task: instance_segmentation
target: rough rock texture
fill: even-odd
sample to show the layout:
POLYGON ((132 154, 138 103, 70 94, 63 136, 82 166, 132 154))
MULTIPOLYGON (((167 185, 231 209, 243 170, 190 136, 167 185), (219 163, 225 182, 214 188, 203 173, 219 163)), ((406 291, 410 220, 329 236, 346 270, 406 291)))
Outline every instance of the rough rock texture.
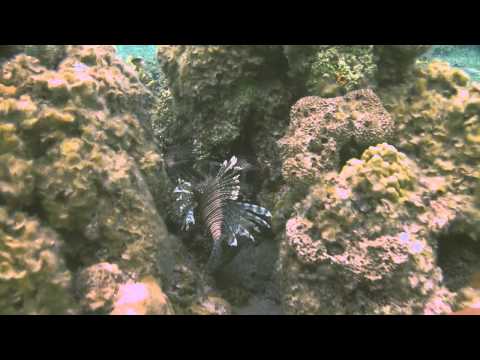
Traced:
POLYGON ((462 232, 478 240, 480 232, 480 216, 478 196, 475 200, 475 191, 480 185, 480 171, 478 165, 480 160, 480 88, 478 84, 469 82, 468 76, 462 71, 450 67, 447 63, 433 62, 426 66, 418 68, 415 73, 416 79, 413 83, 382 94, 382 100, 396 122, 396 137, 395 142, 399 148, 420 165, 426 173, 441 177, 445 180, 446 194, 446 201, 450 201, 450 206, 456 209, 458 214, 454 222, 455 232, 462 232), (460 202, 456 201, 460 196, 464 200, 460 202))
MULTIPOLYGON (((83 313, 92 314, 112 314, 121 315, 134 314, 138 315, 169 314, 193 314, 206 312, 213 310, 212 314, 217 314, 211 306, 209 296, 213 296, 219 301, 227 302, 222 299, 222 294, 212 292, 213 279, 204 275, 202 271, 188 252, 179 241, 174 248, 175 265, 169 286, 160 286, 157 280, 150 276, 140 279, 137 274, 124 272, 115 264, 105 262, 92 265, 77 274, 75 283, 76 297, 80 303, 83 313)), ((222 309, 218 308, 218 314, 222 314, 222 309)))
POLYGON ((278 244, 270 239, 264 239, 260 244, 249 244, 243 247, 238 254, 234 257, 232 261, 223 268, 218 275, 218 280, 226 285, 240 287, 254 293, 260 293, 268 287, 272 279, 272 274, 278 251, 278 244))
POLYGON ((72 314, 76 313, 77 308, 71 295, 71 274, 66 267, 60 252, 63 242, 53 229, 40 224, 37 219, 22 212, 9 211, 6 207, 0 206, 0 314, 72 314))
POLYGON ((309 94, 323 96, 333 96, 344 95, 346 92, 367 87, 372 83, 373 78, 376 73, 377 67, 374 61, 373 49, 372 45, 340 45, 335 46, 324 46, 321 50, 317 52, 313 60, 309 76, 306 83, 309 94))
POLYGON ((138 282, 130 281, 124 284, 120 285, 119 289, 114 301, 113 309, 111 313, 113 315, 173 315, 175 314, 172 306, 169 300, 153 277, 149 276, 138 282))
POLYGON ((311 183, 325 172, 336 169, 340 166, 343 154, 347 159, 356 153, 361 153, 366 147, 390 140, 393 129, 393 123, 390 116, 372 90, 360 90, 351 92, 344 96, 331 99, 325 99, 317 97, 307 97, 300 100, 291 108, 291 123, 284 137, 279 142, 283 162, 282 169, 282 176, 289 185, 306 182, 311 183))
POLYGON ((378 68, 377 75, 377 80, 380 85, 395 85, 407 79, 414 69, 415 60, 421 55, 427 52, 432 47, 429 45, 374 45, 374 51, 378 68))
MULTIPOLYGON (((159 115, 155 120, 155 131, 162 143, 168 141, 179 144, 190 140, 194 141, 195 152, 201 157, 223 161, 232 154, 244 158, 254 165, 254 170, 248 176, 246 188, 254 190, 248 193, 254 196, 258 194, 257 202, 268 208, 272 206, 271 197, 280 176, 280 163, 277 141, 282 135, 288 124, 289 109, 298 90, 288 76, 288 62, 281 46, 230 46, 159 46, 158 57, 167 80, 171 97, 165 94, 163 103, 159 103, 159 109, 173 109, 173 117, 169 111, 159 111, 159 115)), ((253 288, 257 289, 267 285, 269 274, 272 270, 276 251, 265 257, 263 252, 246 248, 239 251, 238 257, 242 259, 249 258, 249 264, 234 262, 224 274, 233 287, 247 285, 240 292, 248 292, 253 288)), ((190 307, 185 303, 184 309, 188 312, 190 307)))
POLYGON ((127 282, 128 276, 120 270, 118 265, 104 262, 93 265, 80 271, 76 279, 76 292, 81 306, 84 313, 110 313, 113 307, 114 298, 118 293, 120 285, 127 282))
POLYGON ((42 65, 48 68, 53 68, 57 67, 59 63, 63 60, 66 55, 67 47, 66 45, 0 45, 0 62, 2 57, 12 56, 14 54, 21 53, 25 53, 26 55, 34 57, 38 59, 42 65))
POLYGON ((480 290, 480 243, 471 239, 467 234, 457 234, 450 232, 439 238, 438 264, 442 268, 444 275, 444 284, 452 291, 458 292, 460 296, 464 290, 468 292, 468 288, 472 287, 480 290))
POLYGON ((193 138, 200 154, 208 158, 217 158, 223 161, 231 153, 246 157, 253 162, 257 162, 264 181, 274 181, 275 176, 274 172, 279 170, 279 162, 276 141, 281 135, 288 123, 288 112, 293 99, 287 74, 288 63, 281 46, 257 45, 228 45, 224 46, 159 46, 158 57, 168 81, 173 98, 176 121, 167 132, 172 142, 178 142, 193 138))
POLYGON ((232 308, 230 304, 226 300, 221 297, 213 295, 208 295, 201 299, 195 304, 191 307, 190 314, 193 315, 232 315, 232 308))
POLYGON ((376 73, 376 65, 372 45, 285 45, 284 50, 289 62, 289 74, 298 83, 302 83, 304 87, 304 95, 309 95, 327 97, 343 95, 347 92, 362 88, 366 88, 370 86, 376 73))
POLYGON ((190 315, 196 313, 199 309, 203 307, 208 296, 215 296, 215 298, 222 298, 221 294, 217 293, 211 293, 216 281, 212 277, 207 275, 203 268, 198 265, 198 260, 191 248, 180 246, 175 252, 176 262, 172 278, 172 285, 166 289, 166 293, 173 304, 174 308, 176 314, 183 314, 190 315))
POLYGON ((313 94, 308 94, 306 84, 311 73, 311 69, 315 56, 324 46, 320 45, 283 45, 283 50, 288 62, 289 67, 288 72, 290 78, 295 79, 301 90, 301 96, 311 95, 313 94))
POLYGON ((276 276, 275 268, 278 257, 279 245, 277 241, 270 237, 266 237, 262 239, 256 239, 256 243, 242 246, 233 259, 224 266, 215 276, 216 281, 215 284, 221 295, 232 305, 233 313, 242 313, 263 314, 262 309, 267 309, 268 313, 272 313, 277 312, 280 302, 278 283, 276 276))
POLYGON ((313 95, 325 97, 338 96, 355 89, 391 85, 395 85, 411 78, 416 59, 430 49, 430 45, 299 45, 284 45, 284 51, 289 62, 289 75, 303 86, 303 95, 313 95))
MULTIPOLYGON (((461 71, 453 69, 445 63, 435 62, 414 69, 412 55, 409 69, 405 68, 405 77, 410 81, 377 90, 383 104, 393 119, 395 125, 390 142, 411 159, 410 165, 398 167, 399 158, 382 151, 370 159, 350 160, 339 174, 328 174, 326 170, 336 168, 331 163, 306 172, 310 176, 299 177, 280 192, 274 212, 275 232, 280 233, 287 221, 287 234, 281 245, 281 273, 285 292, 284 303, 287 312, 316 313, 441 313, 473 304, 479 299, 469 290, 473 287, 471 277, 476 274, 480 253, 478 249, 479 217, 478 191, 479 187, 478 108, 480 89, 478 85, 470 83, 467 75, 461 71), (382 269, 389 281, 378 290, 373 284, 382 282, 383 274, 371 272, 367 269, 382 269), (403 242, 413 240, 413 249, 425 249, 417 255, 405 250, 403 242), (344 279, 342 285, 328 284, 330 277, 344 279), (405 178, 402 169, 412 169, 405 178), (290 208, 299 201, 293 213, 290 208), (395 295, 394 289, 404 289, 395 295), (345 236, 350 239, 355 242, 344 241, 345 236), (338 301, 339 293, 342 299, 354 299, 338 301), (377 220, 370 217, 373 211, 377 220), (359 249, 351 244, 364 247, 359 249)), ((304 156, 311 156, 307 147, 303 144, 297 148, 297 161, 300 169, 310 168, 302 162, 304 156)), ((304 139, 310 122, 306 121, 298 127, 304 139)), ((341 163, 351 157, 350 153, 340 151, 341 163)), ((333 136, 329 134, 324 142, 329 145, 333 136)), ((293 149, 293 138, 286 150, 293 149)), ((291 157, 286 155, 284 169, 291 157)))
MULTIPOLYGON (((41 227, 56 229, 59 238, 65 242, 62 252, 70 269, 76 271, 103 261, 114 263, 125 273, 139 277, 151 275, 167 287, 173 272, 173 240, 156 208, 165 210, 170 191, 161 156, 151 138, 147 120, 151 95, 138 79, 134 69, 117 59, 111 46, 61 46, 56 54, 65 54, 57 67, 49 69, 37 58, 23 54, 4 56, 0 61, 0 203, 10 209, 20 209, 30 215, 37 216, 41 227)), ((45 49, 35 52, 33 47, 29 52, 43 57, 45 49)), ((8 249, 5 256, 13 256, 8 249)))
POLYGON ((134 67, 138 74, 140 81, 155 95, 152 100, 152 107, 151 114, 149 118, 154 138, 161 144, 167 143, 166 130, 175 122, 176 118, 174 110, 174 100, 164 74, 157 62, 144 62, 137 58, 130 58, 126 61, 134 67))
POLYGON ((423 199, 435 196, 437 188, 427 188, 428 179, 420 179, 418 168, 406 156, 388 144, 382 144, 365 151, 361 159, 351 159, 338 175, 334 173, 325 176, 321 182, 311 187, 307 197, 295 207, 294 215, 286 224, 285 239, 282 243, 280 256, 281 264, 283 305, 286 312, 298 314, 425 314, 445 313, 451 311, 453 296, 442 284, 442 272, 436 264, 434 233, 440 231, 427 215, 429 209, 423 199))
POLYGON ((438 61, 415 69, 415 58, 428 48, 422 45, 362 46, 160 46, 158 54, 169 85, 131 58, 131 66, 118 60, 111 46, 1 45, 0 58, 0 313, 224 314, 261 311, 277 312, 275 281, 279 275, 284 308, 287 313, 443 313, 478 304, 480 209, 480 89, 462 72, 438 61), (213 291, 214 280, 205 275, 180 241, 168 233, 163 219, 173 198, 163 159, 154 141, 179 143, 193 135, 194 145, 204 157, 224 159, 233 153, 254 162, 259 170, 248 180, 263 205, 274 209, 274 230, 280 243, 268 241, 242 249, 216 280, 229 286, 213 291), (373 75, 380 84, 375 91, 382 101, 370 90, 355 91, 335 99, 303 98, 293 107, 287 135, 289 105, 303 94, 342 95, 349 90, 374 86, 373 75), (287 183, 278 190, 280 171, 287 183), (280 245, 279 271, 273 271, 280 245))
POLYGON ((469 289, 473 286, 469 276, 478 272, 477 265, 480 261, 480 250, 478 246, 480 230, 480 203, 479 199, 480 179, 479 167, 480 159, 480 87, 475 83, 471 83, 466 73, 460 70, 450 67, 447 63, 435 61, 416 68, 411 82, 390 89, 381 93, 383 102, 396 121, 396 143, 400 149, 421 166, 424 172, 442 180, 443 193, 436 203, 442 202, 450 213, 448 227, 446 233, 439 237, 439 263, 444 273, 445 283, 449 289, 459 294, 455 310, 476 302, 465 298, 464 293, 472 293, 469 289))

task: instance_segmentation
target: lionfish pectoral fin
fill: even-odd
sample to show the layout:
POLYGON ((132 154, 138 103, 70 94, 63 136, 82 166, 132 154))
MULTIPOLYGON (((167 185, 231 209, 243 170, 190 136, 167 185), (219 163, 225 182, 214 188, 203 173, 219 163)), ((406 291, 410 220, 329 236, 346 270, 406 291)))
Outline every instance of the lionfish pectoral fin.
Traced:
POLYGON ((189 209, 186 215, 184 222, 182 226, 182 230, 187 231, 190 229, 190 225, 195 225, 195 219, 193 209, 189 209))
POLYGON ((235 234, 231 234, 233 235, 228 239, 228 242, 227 242, 229 246, 233 247, 237 247, 238 246, 238 242, 236 237, 235 234))

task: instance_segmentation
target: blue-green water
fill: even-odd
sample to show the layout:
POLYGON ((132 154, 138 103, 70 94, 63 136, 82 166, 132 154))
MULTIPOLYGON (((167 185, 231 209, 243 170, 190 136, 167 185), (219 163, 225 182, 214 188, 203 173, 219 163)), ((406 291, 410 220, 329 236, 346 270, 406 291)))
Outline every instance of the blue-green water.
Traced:
POLYGON ((474 81, 480 81, 480 45, 435 45, 424 57, 424 59, 439 59, 447 62, 451 65, 462 69, 468 73, 474 81))
POLYGON ((135 57, 140 57, 147 61, 156 61, 156 45, 116 45, 117 53, 124 61, 130 56, 135 57))

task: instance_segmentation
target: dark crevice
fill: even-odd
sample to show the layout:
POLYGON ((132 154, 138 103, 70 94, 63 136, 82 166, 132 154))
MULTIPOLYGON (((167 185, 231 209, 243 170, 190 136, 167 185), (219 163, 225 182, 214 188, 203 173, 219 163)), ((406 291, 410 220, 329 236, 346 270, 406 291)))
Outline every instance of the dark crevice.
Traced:
POLYGON ((102 246, 99 241, 89 241, 82 235, 78 229, 72 230, 57 230, 66 243, 63 249, 63 254, 67 268, 74 273, 78 270, 92 265, 92 264, 85 259, 95 258, 95 254, 101 250, 102 246))
POLYGON ((445 284, 450 291, 457 291, 462 288, 470 285, 472 277, 476 270, 480 272, 480 243, 477 243, 466 234, 460 233, 451 233, 440 236, 438 240, 437 261, 438 266, 442 269, 445 284))
POLYGON ((37 217, 41 220, 42 220, 46 219, 47 215, 43 208, 42 204, 41 203, 41 199, 38 193, 34 192, 33 198, 29 204, 22 208, 22 210, 31 216, 37 217))
POLYGON ((363 152, 369 147, 365 146, 360 146, 353 137, 345 144, 344 144, 340 150, 339 155, 339 168, 336 170, 340 171, 350 159, 355 158, 361 158, 363 152))

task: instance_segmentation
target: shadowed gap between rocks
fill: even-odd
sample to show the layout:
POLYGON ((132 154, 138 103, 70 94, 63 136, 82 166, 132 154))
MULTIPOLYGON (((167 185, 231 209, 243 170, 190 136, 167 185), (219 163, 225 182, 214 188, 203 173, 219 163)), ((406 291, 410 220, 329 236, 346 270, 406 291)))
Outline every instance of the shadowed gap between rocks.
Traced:
POLYGON ((469 287, 473 285, 475 275, 480 273, 480 244, 471 239, 468 234, 451 232, 443 235, 438 238, 438 264, 442 270, 445 283, 448 289, 452 291, 457 291, 465 287, 469 287))

